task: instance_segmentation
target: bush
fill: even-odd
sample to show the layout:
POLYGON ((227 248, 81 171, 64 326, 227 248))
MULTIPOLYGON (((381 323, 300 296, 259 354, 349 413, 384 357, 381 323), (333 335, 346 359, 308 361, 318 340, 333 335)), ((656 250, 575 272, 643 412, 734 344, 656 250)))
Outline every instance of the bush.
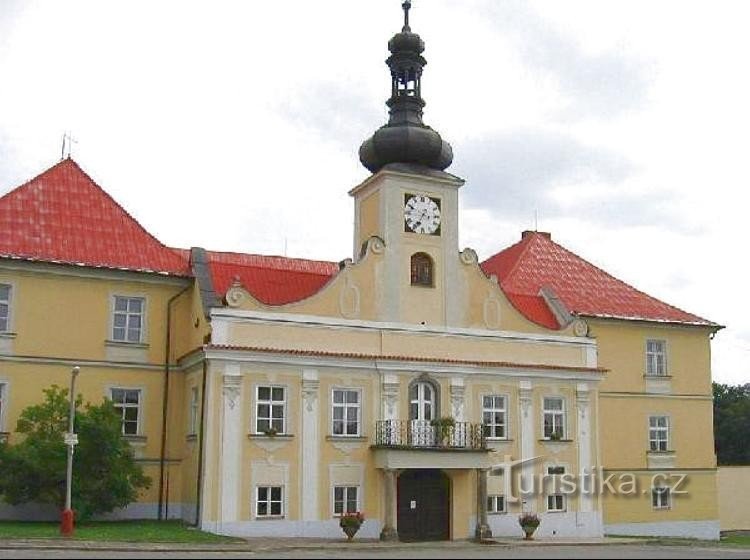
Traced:
MULTIPOLYGON (((121 418, 109 399, 97 406, 87 403, 81 411, 82 400, 80 396, 76 400, 75 430, 80 443, 75 447, 72 488, 72 505, 78 519, 82 520, 123 507, 136 500, 140 490, 148 488, 151 482, 135 459, 129 443, 122 438, 121 418)), ((69 409, 68 390, 54 385, 44 391, 45 400, 42 404, 29 406, 21 413, 16 429, 24 438, 16 445, 0 445, 0 493, 9 504, 42 503, 64 507, 66 487, 67 446, 63 443, 63 435, 67 432, 69 409)))
POLYGON ((522 527, 538 527, 540 523, 540 518, 536 514, 530 513, 525 513, 519 516, 519 525, 522 527))

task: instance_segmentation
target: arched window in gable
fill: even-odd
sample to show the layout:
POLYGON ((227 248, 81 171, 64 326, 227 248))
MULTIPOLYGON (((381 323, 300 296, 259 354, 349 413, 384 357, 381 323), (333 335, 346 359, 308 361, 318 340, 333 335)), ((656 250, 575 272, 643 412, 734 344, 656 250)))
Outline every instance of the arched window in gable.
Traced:
POLYGON ((416 286, 434 287, 434 266, 432 258, 428 254, 421 252, 411 255, 411 285, 416 286))

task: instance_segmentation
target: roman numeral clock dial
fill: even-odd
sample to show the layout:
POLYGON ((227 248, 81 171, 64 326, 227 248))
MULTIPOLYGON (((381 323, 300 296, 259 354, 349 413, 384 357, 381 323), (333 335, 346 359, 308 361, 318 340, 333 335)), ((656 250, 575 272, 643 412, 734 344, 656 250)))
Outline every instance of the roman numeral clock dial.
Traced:
POLYGON ((441 215, 440 206, 440 200, 421 195, 412 195, 406 194, 405 199, 404 214, 405 230, 421 234, 436 235, 440 234, 441 215))

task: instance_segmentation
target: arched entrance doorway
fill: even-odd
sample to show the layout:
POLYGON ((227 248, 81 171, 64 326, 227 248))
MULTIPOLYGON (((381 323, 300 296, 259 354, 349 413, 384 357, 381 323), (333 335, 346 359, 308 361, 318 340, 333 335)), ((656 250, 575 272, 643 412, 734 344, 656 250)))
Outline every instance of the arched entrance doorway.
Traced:
POLYGON ((405 470, 398 478, 397 519, 398 534, 401 541, 417 541, 450 540, 450 479, 442 471, 434 469, 405 470))

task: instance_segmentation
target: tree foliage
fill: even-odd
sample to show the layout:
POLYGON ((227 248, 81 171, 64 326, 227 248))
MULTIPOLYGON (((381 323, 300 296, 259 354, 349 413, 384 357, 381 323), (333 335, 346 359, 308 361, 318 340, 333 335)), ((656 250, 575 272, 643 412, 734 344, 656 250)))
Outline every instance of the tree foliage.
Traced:
MULTIPOLYGON (((80 394, 76 401, 75 431, 78 435, 79 444, 75 448, 73 467, 72 505, 78 519, 84 519, 125 506, 136 499, 140 490, 148 488, 151 482, 144 474, 141 466, 135 462, 132 450, 128 442, 122 438, 121 419, 110 400, 105 399, 101 405, 86 404, 83 408, 80 394)), ((44 391, 45 399, 43 403, 27 407, 20 416, 16 430, 24 437, 18 444, 0 444, 0 493, 7 502, 14 505, 32 502, 57 505, 62 509, 65 499, 67 450, 62 437, 67 432, 69 409, 68 390, 54 385, 44 391)))
POLYGON ((750 384, 733 386, 729 385, 713 383, 714 405, 714 422, 715 446, 719 465, 750 465, 750 412, 750 384))

